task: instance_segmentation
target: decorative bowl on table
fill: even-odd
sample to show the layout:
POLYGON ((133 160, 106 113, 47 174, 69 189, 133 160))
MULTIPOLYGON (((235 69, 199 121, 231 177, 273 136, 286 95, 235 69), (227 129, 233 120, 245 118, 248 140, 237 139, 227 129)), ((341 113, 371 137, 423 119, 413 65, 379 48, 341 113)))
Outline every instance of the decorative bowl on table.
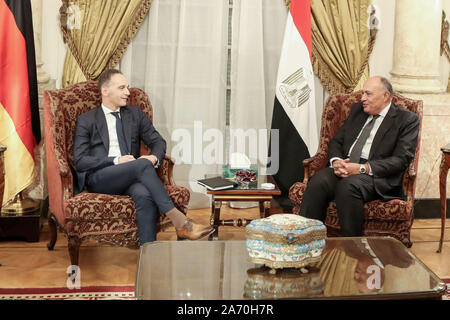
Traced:
POLYGON ((240 171, 236 171, 234 178, 235 182, 236 182, 242 187, 248 187, 250 183, 258 181, 257 180, 257 172, 253 170, 238 170, 240 171))

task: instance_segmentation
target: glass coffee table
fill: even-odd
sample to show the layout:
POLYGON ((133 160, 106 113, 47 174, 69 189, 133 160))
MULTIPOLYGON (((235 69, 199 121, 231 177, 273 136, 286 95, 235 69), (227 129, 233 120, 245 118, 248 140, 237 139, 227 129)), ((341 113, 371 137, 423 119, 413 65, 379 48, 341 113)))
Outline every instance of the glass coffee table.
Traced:
POLYGON ((220 219, 220 212, 223 201, 234 201, 259 202, 260 215, 261 219, 270 215, 271 202, 273 198, 273 196, 282 194, 272 176, 268 175, 258 175, 257 181, 251 183, 247 186, 240 185, 232 189, 220 190, 215 191, 207 190, 207 194, 213 195, 212 197, 210 224, 214 227, 215 231, 210 235, 209 240, 218 240, 218 230, 220 226, 229 226, 244 227, 252 220, 248 219, 220 219), (271 183, 274 185, 274 189, 268 190, 262 188, 262 183, 271 183))
POLYGON ((140 250, 135 291, 136 299, 192 300, 277 299, 440 299, 445 294, 446 286, 439 278, 398 240, 388 237, 363 237, 361 238, 328 238, 319 263, 304 273, 297 269, 279 269, 276 274, 269 274, 270 269, 250 262, 246 247, 245 241, 179 241, 146 243, 140 250))

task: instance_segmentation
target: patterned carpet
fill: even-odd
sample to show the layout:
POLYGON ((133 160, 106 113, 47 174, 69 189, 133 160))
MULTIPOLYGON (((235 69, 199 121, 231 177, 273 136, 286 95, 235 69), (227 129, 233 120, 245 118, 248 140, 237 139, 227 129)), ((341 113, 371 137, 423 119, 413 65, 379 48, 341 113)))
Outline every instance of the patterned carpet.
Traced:
MULTIPOLYGON (((135 298, 134 292, 135 286, 103 286, 101 287, 83 287, 85 288, 71 290, 67 288, 38 288, 16 289, 0 289, 0 301, 11 300, 134 300, 135 298)), ((446 283, 447 287, 446 293, 443 297, 444 300, 450 300, 450 279, 443 279, 442 281, 446 283)))
POLYGON ((84 287, 80 289, 75 289, 71 290, 67 288, 38 288, 16 289, 0 289, 0 301, 5 300, 135 300, 134 291, 134 286, 102 286, 100 287, 84 287))
POLYGON ((446 283, 447 287, 446 293, 444 297, 445 300, 450 300, 450 279, 442 279, 443 282, 446 283))

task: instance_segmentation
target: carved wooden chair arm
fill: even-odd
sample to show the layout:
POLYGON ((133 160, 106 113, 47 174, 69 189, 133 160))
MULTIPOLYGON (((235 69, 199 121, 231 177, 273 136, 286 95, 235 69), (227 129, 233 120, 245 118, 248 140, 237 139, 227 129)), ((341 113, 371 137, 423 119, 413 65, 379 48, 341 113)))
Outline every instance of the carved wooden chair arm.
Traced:
POLYGON ((328 156, 326 151, 318 151, 313 157, 305 159, 302 161, 304 169, 304 178, 303 183, 307 183, 310 177, 316 172, 320 170, 326 166, 328 160, 328 156))
POLYGON ((308 181, 310 177, 310 167, 314 160, 314 158, 306 158, 308 159, 304 159, 302 162, 304 169, 304 176, 303 183, 307 184, 308 181))
POLYGON ((409 175, 405 178, 407 179, 405 188, 403 191, 404 195, 406 195, 406 201, 411 201, 414 197, 414 186, 416 179, 417 174, 415 166, 414 160, 412 160, 405 174, 409 175))
POLYGON ((173 168, 175 163, 173 159, 169 156, 166 155, 159 167, 157 168, 157 172, 164 185, 175 185, 175 182, 173 178, 173 168))

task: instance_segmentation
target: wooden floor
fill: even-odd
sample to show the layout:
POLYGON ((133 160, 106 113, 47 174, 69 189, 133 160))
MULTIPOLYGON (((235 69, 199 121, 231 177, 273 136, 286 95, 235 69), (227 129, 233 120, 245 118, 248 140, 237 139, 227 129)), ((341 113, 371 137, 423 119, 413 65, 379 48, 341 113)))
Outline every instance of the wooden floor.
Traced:
MULTIPOLYGON (((66 240, 63 234, 58 234, 58 239, 54 251, 48 251, 46 245, 49 239, 49 230, 47 224, 44 224, 40 242, 32 243, 17 241, 0 241, 0 288, 29 288, 66 287, 67 276, 66 271, 70 264, 66 240)), ((120 247, 100 245, 95 242, 87 242, 80 248, 81 286, 99 286, 134 285, 139 251, 120 247)), ((426 220, 416 220, 413 226, 411 238, 414 243, 410 251, 418 257, 434 272, 441 278, 450 278, 450 220, 446 222, 447 227, 443 251, 440 255, 436 252, 440 235, 440 219, 428 219, 426 220)), ((226 205, 222 207, 222 218, 234 218, 241 217, 249 219, 259 218, 258 209, 230 209, 226 205)), ((219 240, 245 240, 244 228, 232 227, 220 227, 219 232, 219 240)), ((205 224, 209 223, 210 209, 205 209, 189 210, 188 216, 205 224)), ((177 240, 173 226, 165 231, 158 234, 158 241, 177 240)))

